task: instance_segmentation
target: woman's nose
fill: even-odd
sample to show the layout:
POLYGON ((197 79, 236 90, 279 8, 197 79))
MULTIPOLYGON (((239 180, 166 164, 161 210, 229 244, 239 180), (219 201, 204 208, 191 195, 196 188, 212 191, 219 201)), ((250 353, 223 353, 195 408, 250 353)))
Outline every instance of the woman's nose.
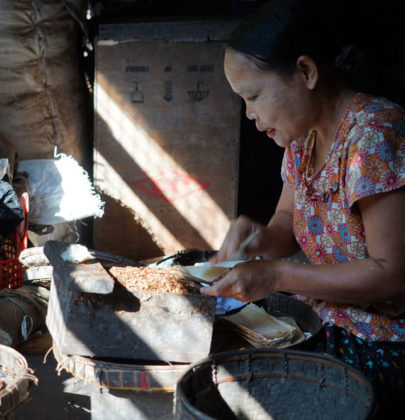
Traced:
POLYGON ((257 113, 253 112, 247 112, 246 114, 248 119, 253 120, 258 120, 258 116, 257 113))

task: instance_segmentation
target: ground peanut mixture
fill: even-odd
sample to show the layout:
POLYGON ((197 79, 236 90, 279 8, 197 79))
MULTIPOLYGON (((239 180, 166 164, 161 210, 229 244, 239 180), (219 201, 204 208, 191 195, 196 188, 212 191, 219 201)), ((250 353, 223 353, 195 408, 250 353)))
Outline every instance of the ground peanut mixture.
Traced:
POLYGON ((175 268, 159 268, 145 267, 123 266, 113 266, 108 269, 109 273, 128 290, 139 290, 152 291, 160 293, 189 294, 199 294, 199 286, 195 285, 193 282, 186 278, 182 272, 175 268))

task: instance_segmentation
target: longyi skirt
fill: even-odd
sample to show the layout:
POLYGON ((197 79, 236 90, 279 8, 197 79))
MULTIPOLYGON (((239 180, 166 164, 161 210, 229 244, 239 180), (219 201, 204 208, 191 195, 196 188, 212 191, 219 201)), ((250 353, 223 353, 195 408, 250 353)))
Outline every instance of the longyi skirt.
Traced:
POLYGON ((369 342, 358 338, 349 332, 332 324, 326 324, 323 329, 316 351, 328 354, 337 358, 350 365, 354 368, 362 373, 370 382, 373 386, 375 391, 378 411, 375 417, 377 419, 381 418, 390 419, 403 418, 404 413, 405 383, 405 342, 369 342))

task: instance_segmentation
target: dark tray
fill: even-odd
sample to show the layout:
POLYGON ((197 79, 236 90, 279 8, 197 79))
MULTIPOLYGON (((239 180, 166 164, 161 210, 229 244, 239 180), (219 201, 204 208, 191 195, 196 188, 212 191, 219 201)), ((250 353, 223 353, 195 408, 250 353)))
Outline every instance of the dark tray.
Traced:
MULTIPOLYGON (((289 346, 288 349, 314 350, 318 341, 320 332, 322 327, 320 318, 314 310, 308 305, 282 293, 273 293, 264 299, 254 302, 259 306, 264 308, 266 312, 276 317, 287 316, 294 318, 301 330, 310 333, 310 337, 299 343, 289 346)), ((210 354, 253 347, 250 344, 229 328, 227 323, 221 321, 220 317, 216 317, 214 325, 213 337, 210 354)), ((240 311, 241 307, 233 312, 240 311)))

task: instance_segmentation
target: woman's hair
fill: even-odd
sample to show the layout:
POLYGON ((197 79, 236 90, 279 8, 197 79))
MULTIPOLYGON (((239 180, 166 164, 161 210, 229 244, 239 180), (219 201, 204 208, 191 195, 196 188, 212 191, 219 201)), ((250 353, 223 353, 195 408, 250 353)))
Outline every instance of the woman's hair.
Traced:
POLYGON ((289 75, 294 71, 297 58, 302 55, 310 56, 318 64, 334 67, 336 57, 340 54, 341 46, 333 20, 335 3, 330 0, 272 0, 264 3, 243 22, 237 28, 231 35, 228 44, 231 48, 245 55, 252 60, 261 68, 271 70, 283 75, 289 75))

